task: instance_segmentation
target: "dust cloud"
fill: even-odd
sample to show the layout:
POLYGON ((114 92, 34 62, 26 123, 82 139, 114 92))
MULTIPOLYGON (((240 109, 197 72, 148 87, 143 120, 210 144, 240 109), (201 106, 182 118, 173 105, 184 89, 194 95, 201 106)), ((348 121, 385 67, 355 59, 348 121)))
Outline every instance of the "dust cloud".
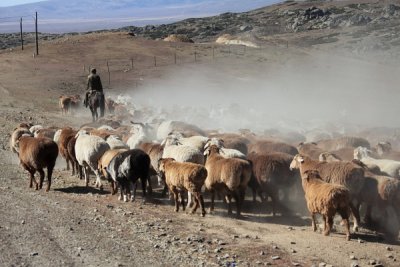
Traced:
POLYGON ((226 132, 246 128, 256 133, 262 133, 268 129, 276 129, 283 132, 297 132, 302 133, 314 129, 325 129, 345 134, 357 131, 367 127, 382 126, 395 127, 398 121, 397 116, 399 111, 397 86, 399 82, 398 67, 391 66, 367 60, 344 57, 321 53, 315 54, 286 56, 287 60, 274 60, 263 62, 251 62, 240 59, 234 59, 206 64, 192 64, 170 71, 158 80, 145 81, 141 87, 127 92, 137 108, 151 107, 154 113, 152 118, 180 120, 195 124, 205 129, 218 129, 226 132))

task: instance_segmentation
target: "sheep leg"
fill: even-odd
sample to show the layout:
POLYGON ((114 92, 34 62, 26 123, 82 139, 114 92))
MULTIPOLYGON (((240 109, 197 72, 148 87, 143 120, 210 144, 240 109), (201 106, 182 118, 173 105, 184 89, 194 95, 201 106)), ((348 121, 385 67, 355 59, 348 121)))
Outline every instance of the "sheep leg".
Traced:
POLYGON ((193 206, 193 196, 191 192, 188 192, 188 198, 187 207, 188 209, 193 206))
POLYGON ((118 199, 118 200, 122 201, 123 200, 124 190, 123 186, 121 182, 119 182, 120 191, 120 195, 118 199))
POLYGON ((171 190, 173 194, 175 203, 175 212, 178 212, 179 210, 179 195, 178 191, 174 188, 171 189, 173 190, 171 190))
POLYGON ((237 192, 233 192, 233 198, 235 199, 237 211, 236 212, 236 217, 238 218, 240 217, 241 209, 241 198, 240 193, 238 194, 237 192))
POLYGON ((33 186, 33 182, 35 185, 35 189, 38 190, 38 183, 37 183, 35 178, 34 175, 36 171, 33 169, 28 169, 30 176, 30 183, 29 187, 32 188, 33 186))
POLYGON ((347 211, 345 210, 338 210, 338 212, 342 218, 342 222, 343 221, 346 233, 346 240, 350 241, 350 232, 349 219, 349 215, 347 211))
POLYGON ((43 181, 44 181, 45 174, 43 170, 44 169, 39 169, 38 171, 40 175, 39 184, 39 189, 42 189, 43 185, 43 181))
POLYGON ((152 186, 150 177, 147 177, 146 181, 147 179, 147 191, 149 195, 152 195, 152 186))
MULTIPOLYGON (((197 192, 192 193, 188 192, 188 198, 190 197, 189 196, 189 195, 193 195, 194 201, 194 205, 191 211, 191 214, 194 214, 199 206, 199 193, 197 192)), ((188 204, 187 207, 188 209, 189 207, 189 203, 188 204)), ((188 199, 188 201, 189 202, 189 199, 188 199)))
POLYGON ((52 175, 54 167, 55 166, 48 166, 47 169, 47 177, 48 181, 47 183, 46 192, 48 192, 50 190, 51 184, 52 175))
POLYGON ((372 223, 372 219, 371 215, 372 211, 372 205, 367 205, 366 212, 364 218, 364 222, 367 223, 365 224, 370 226, 372 223))
POLYGON ((228 205, 228 215, 231 215, 232 213, 232 209, 231 202, 232 196, 228 194, 228 195, 225 196, 226 201, 228 205))
POLYGON ((95 186, 98 187, 99 187, 99 188, 102 192, 103 188, 103 186, 101 182, 100 173, 98 170, 94 170, 94 171, 96 178, 95 186))
POLYGON ((201 210, 201 214, 203 218, 204 217, 206 213, 204 206, 205 206, 204 204, 204 200, 202 195, 199 191, 198 196, 198 198, 197 196, 200 206, 201 210))
POLYGON ((70 170, 70 166, 69 159, 66 158, 66 170, 70 170))
POLYGON ((333 225, 333 216, 328 216, 330 215, 326 216, 326 221, 325 226, 324 235, 327 236, 329 235, 333 225))
POLYGON ((83 173, 82 166, 78 164, 77 163, 77 167, 79 172, 79 179, 82 180, 83 179, 83 175, 82 171, 83 173))
POLYGON ((164 184, 164 186, 161 196, 164 197, 165 197, 168 190, 168 188, 166 184, 164 184))
POLYGON ((137 182, 135 183, 129 182, 130 187, 131 191, 130 190, 131 194, 131 198, 130 199, 132 203, 135 200, 136 196, 137 182))
POLYGON ((89 171, 87 167, 86 166, 82 167, 84 168, 85 184, 87 188, 89 184, 89 171))
POLYGON ((211 202, 210 209, 210 213, 214 211, 214 205, 215 195, 215 191, 213 190, 210 191, 211 197, 211 202))
POLYGON ((354 221, 353 231, 355 232, 359 231, 358 230, 360 219, 359 210, 356 208, 352 202, 349 203, 351 211, 353 215, 354 221))
POLYGON ((275 194, 271 194, 270 197, 271 197, 272 209, 273 216, 275 217, 276 213, 277 199, 278 199, 276 195, 275 194))
POLYGON ((317 230, 316 222, 315 213, 311 213, 312 224, 312 228, 314 232, 317 230))
POLYGON ((181 207, 182 205, 182 209, 184 212, 186 207, 185 204, 184 199, 184 195, 182 191, 179 192, 181 207))

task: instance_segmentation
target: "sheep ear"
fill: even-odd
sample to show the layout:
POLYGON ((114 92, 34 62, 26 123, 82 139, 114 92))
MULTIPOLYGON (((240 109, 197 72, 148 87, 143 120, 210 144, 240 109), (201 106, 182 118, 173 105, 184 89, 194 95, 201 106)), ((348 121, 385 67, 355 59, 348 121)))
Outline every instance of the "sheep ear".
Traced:
POLYGON ((304 162, 304 158, 301 156, 299 156, 297 160, 299 163, 303 163, 304 162))

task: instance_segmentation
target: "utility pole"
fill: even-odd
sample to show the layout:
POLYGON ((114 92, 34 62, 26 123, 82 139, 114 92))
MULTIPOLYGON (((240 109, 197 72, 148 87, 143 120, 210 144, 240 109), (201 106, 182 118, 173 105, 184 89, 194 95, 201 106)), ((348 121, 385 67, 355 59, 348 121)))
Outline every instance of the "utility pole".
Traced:
POLYGON ((35 12, 35 36, 36 50, 36 54, 38 57, 39 53, 38 40, 38 27, 37 23, 38 21, 37 12, 35 12))
POLYGON ((20 35, 21 47, 23 51, 24 49, 23 38, 22 23, 22 16, 20 19, 20 35))

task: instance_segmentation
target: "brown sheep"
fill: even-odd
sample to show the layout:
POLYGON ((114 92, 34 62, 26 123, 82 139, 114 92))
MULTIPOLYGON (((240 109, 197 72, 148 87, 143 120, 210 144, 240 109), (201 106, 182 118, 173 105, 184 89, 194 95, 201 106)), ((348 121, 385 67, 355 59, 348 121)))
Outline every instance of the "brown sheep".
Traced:
POLYGON ((70 161, 68 153, 67 147, 69 140, 77 134, 77 133, 78 132, 70 127, 65 127, 61 129, 61 131, 59 141, 58 146, 59 144, 59 151, 62 157, 66 160, 67 170, 71 169, 70 168, 70 161))
POLYGON ((115 135, 115 132, 113 131, 111 131, 103 129, 99 130, 98 129, 94 129, 90 131, 90 135, 92 135, 100 137, 104 139, 105 140, 111 135, 115 135))
POLYGON ((343 220, 346 231, 346 239, 350 240, 349 220, 350 202, 350 194, 348 189, 342 185, 332 184, 323 181, 317 170, 305 170, 307 171, 301 172, 302 184, 304 191, 308 209, 311 214, 313 231, 317 231, 315 214, 319 213, 323 216, 324 224, 324 235, 329 235, 333 224, 333 220, 336 213, 339 213, 343 220))
POLYGON ((282 142, 278 142, 267 140, 262 140, 251 144, 248 147, 248 152, 250 153, 252 152, 260 154, 264 154, 276 152, 286 153, 294 156, 298 153, 297 149, 295 147, 288 144, 282 142))
MULTIPOLYGON (((306 156, 299 154, 294 157, 294 158, 290 165, 290 169, 300 169, 300 173, 303 173, 307 170, 317 170, 321 176, 326 182, 331 183, 342 185, 349 189, 350 195, 352 201, 358 202, 358 197, 362 189, 364 181, 364 169, 357 165, 350 162, 321 162, 313 160, 306 156)), ((355 220, 353 228, 357 232, 360 220, 359 211, 353 203, 350 203, 350 207, 355 220)))
MULTIPOLYGON (((279 190, 286 189, 294 185, 297 172, 290 170, 289 166, 294 156, 284 153, 275 152, 277 153, 264 154, 250 153, 247 158, 252 162, 253 172, 254 175, 250 181, 249 184, 253 191, 253 201, 255 201, 255 195, 257 190, 260 195, 262 200, 263 200, 262 192, 266 192, 267 196, 271 197, 273 216, 276 214, 276 207, 279 202, 279 190)), ((287 200, 288 195, 286 192, 285 199, 287 200)))
POLYGON ((232 197, 235 199, 237 208, 237 217, 240 217, 241 207, 245 196, 245 192, 247 185, 250 180, 252 172, 252 166, 250 162, 245 160, 233 158, 224 158, 219 153, 219 148, 212 144, 209 148, 205 165, 208 173, 205 183, 205 187, 211 192, 211 204, 210 211, 214 211, 214 203, 215 191, 217 191, 226 197, 226 200, 228 204, 228 214, 232 214, 231 201, 232 197))
POLYGON ((59 106, 61 110, 62 114, 67 114, 69 111, 72 99, 70 96, 67 96, 63 95, 59 97, 59 106))
POLYGON ((305 143, 301 142, 297 147, 298 152, 303 155, 308 157, 314 160, 318 160, 319 159, 319 155, 327 151, 322 150, 317 144, 313 142, 309 143, 305 143))
POLYGON ((17 146, 19 150, 19 156, 20 162, 24 169, 28 171, 30 176, 30 182, 29 187, 32 188, 34 182, 35 186, 36 191, 37 190, 42 188, 45 174, 43 170, 45 168, 47 168, 47 175, 48 181, 46 191, 47 192, 50 190, 52 173, 53 171, 58 154, 58 148, 57 144, 53 141, 47 138, 36 138, 29 136, 22 136, 17 142, 17 146), (40 176, 39 185, 36 181, 34 175, 37 171, 39 172, 40 176))
POLYGON ((112 149, 107 151, 101 156, 101 157, 98 162, 98 168, 102 173, 105 178, 111 183, 111 192, 113 196, 117 191, 117 188, 115 182, 106 170, 106 169, 113 158, 120 153, 123 152, 127 151, 129 149, 112 149))
POLYGON ((360 137, 344 136, 345 137, 341 137, 333 139, 321 140, 317 142, 318 147, 325 151, 333 151, 348 147, 356 148, 360 146, 370 148, 370 146, 369 142, 365 139, 360 137))
POLYGON ((76 136, 72 136, 69 140, 67 144, 67 149, 66 153, 67 157, 67 160, 71 162, 72 168, 72 175, 78 175, 80 180, 81 179, 83 178, 82 168, 79 164, 76 158, 75 151, 76 136))
POLYGON ((201 214, 204 218, 205 215, 204 202, 201 192, 201 189, 207 177, 207 171, 205 167, 199 164, 192 163, 188 162, 178 162, 171 158, 167 158, 165 159, 160 159, 159 164, 159 170, 169 189, 173 193, 175 201, 175 211, 178 212, 179 210, 179 198, 181 201, 182 209, 185 210, 184 199, 182 191, 187 191, 191 193, 194 198, 195 205, 194 205, 190 213, 194 214, 200 205, 201 210, 201 214))
MULTIPOLYGON (((13 130, 13 131, 10 138, 10 150, 18 155, 19 154, 17 146, 17 143, 20 137, 24 135, 29 136, 33 136, 31 132, 30 133, 29 128, 24 127, 18 127, 13 130)), ((21 126, 21 124, 19 125, 21 126)), ((24 126, 23 124, 22 126, 24 126)))
MULTIPOLYGON (((393 160, 400 161, 400 151, 394 151, 393 152, 392 147, 390 142, 379 142, 376 146, 375 148, 377 153, 379 156, 380 157, 384 159, 389 159, 393 160)), ((374 155, 373 157, 375 157, 374 155)))
POLYGON ((114 100, 112 98, 108 97, 105 100, 105 105, 108 112, 108 113, 113 114, 114 114, 116 104, 114 100))

